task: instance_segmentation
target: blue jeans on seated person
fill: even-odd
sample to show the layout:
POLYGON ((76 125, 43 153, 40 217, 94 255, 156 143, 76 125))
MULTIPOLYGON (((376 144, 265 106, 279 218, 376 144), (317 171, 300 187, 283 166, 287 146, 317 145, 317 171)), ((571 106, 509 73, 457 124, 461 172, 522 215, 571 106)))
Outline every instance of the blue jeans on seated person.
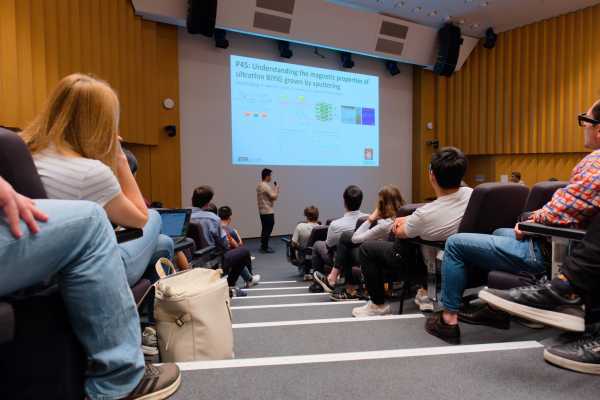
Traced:
POLYGON ((56 275, 74 332, 82 344, 90 361, 90 368, 86 373, 85 391, 91 399, 111 400, 126 397, 137 385, 144 374, 144 359, 140 348, 141 340, 139 318, 127 280, 114 232, 103 209, 94 203, 81 201, 37 200, 37 206, 50 216, 47 223, 40 223, 40 233, 32 236, 22 222, 21 227, 25 235, 20 239, 13 238, 0 211, 0 259, 5 261, 0 267, 0 297, 42 282, 50 276, 56 275))
POLYGON ((119 248, 124 265, 127 277, 127 281, 130 287, 140 280, 147 268, 152 265, 161 257, 172 259, 174 255, 174 244, 172 239, 165 235, 160 234, 162 221, 159 214, 151 208, 148 212, 148 220, 143 229, 143 236, 134 240, 119 244, 119 248))
POLYGON ((442 286, 441 301, 445 309, 449 311, 458 312, 460 307, 463 293, 467 285, 468 268, 476 268, 490 271, 499 270, 515 273, 524 271, 534 273, 539 273, 545 270, 545 261, 540 248, 539 242, 530 238, 520 241, 515 238, 514 230, 510 228, 504 228, 494 231, 492 235, 465 233, 456 234, 450 237, 446 243, 442 265, 442 286))

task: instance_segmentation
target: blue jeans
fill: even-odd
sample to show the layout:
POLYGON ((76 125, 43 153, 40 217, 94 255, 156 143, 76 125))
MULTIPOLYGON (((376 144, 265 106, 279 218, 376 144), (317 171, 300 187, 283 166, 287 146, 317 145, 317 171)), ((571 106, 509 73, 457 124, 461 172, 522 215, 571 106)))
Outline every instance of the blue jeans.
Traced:
POLYGON ((144 359, 140 348, 141 338, 138 314, 129 288, 113 230, 103 209, 94 203, 79 201, 40 200, 36 203, 49 217, 49 222, 40 224, 41 231, 36 235, 30 235, 25 225, 20 223, 25 236, 18 240, 13 237, 0 213, 0 259, 5 261, 0 267, 0 297, 41 282, 52 275, 56 275, 68 312, 70 321, 91 362, 85 384, 86 393, 92 399, 119 399, 130 393, 140 381, 144 372, 144 359))
POLYGON ((148 266, 157 261, 161 257, 172 259, 174 254, 174 244, 171 238, 165 235, 160 234, 161 228, 161 220, 160 216, 156 211, 152 209, 148 211, 148 220, 143 229, 143 236, 134 240, 119 244, 119 248, 125 269, 129 286, 133 286, 142 277, 148 266))
POLYGON ((535 273, 544 272, 545 264, 538 242, 528 239, 521 241, 517 240, 513 229, 502 228, 494 231, 492 235, 464 233, 455 234, 448 239, 446 243, 442 265, 442 288, 441 301, 446 310, 455 312, 459 310, 463 293, 467 285, 467 268, 476 268, 488 270, 500 270, 514 273, 524 271, 535 273))

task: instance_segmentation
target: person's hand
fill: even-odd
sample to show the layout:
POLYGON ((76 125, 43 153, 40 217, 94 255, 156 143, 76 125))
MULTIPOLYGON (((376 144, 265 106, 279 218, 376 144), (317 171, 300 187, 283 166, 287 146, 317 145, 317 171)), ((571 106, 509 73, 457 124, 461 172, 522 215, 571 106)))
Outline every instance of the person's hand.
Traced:
POLYGON ((39 232, 39 228, 36 221, 47 222, 48 216, 36 207, 34 201, 17 193, 10 184, 0 177, 0 208, 4 211, 4 216, 8 223, 12 234, 16 238, 22 237, 22 233, 19 222, 22 218, 33 235, 39 232))
POLYGON ((520 241, 524 239, 525 235, 518 227, 519 223, 517 223, 514 228, 515 234, 516 239, 520 241))
POLYGON ((370 222, 374 222, 379 220, 381 218, 380 213, 378 208, 377 208, 369 215, 368 219, 370 222))
POLYGON ((398 230, 403 226, 404 222, 403 218, 396 218, 394 221, 392 229, 393 234, 397 236, 398 234, 398 230))

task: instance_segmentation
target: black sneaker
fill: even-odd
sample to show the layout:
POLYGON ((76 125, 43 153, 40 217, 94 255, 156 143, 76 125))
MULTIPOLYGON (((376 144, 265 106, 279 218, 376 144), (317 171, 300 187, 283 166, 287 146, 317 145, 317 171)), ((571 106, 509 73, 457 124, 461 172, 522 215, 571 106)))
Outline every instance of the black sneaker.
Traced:
POLYGON ((448 325, 443 321, 442 310, 434 313, 426 320, 425 327, 426 332, 443 340, 451 344, 460 344, 460 329, 458 325, 448 325))
POLYGON ((574 371, 591 374, 600 375, 600 335, 597 331, 593 334, 591 333, 583 334, 580 339, 572 342, 558 345, 545 349, 544 354, 544 359, 551 364, 574 371))
POLYGON ((331 293, 335 290, 335 286, 330 284, 328 281, 327 276, 319 271, 314 271, 313 275, 315 282, 321 285, 324 291, 324 292, 331 293))
POLYGON ((510 329, 510 316, 508 313, 490 308, 488 304, 479 304, 477 305, 469 305, 460 311, 459 310, 458 317, 459 321, 474 325, 483 325, 493 327, 499 329, 510 329))
POLYGON ((367 297, 362 289, 348 289, 344 287, 338 287, 331 293, 329 297, 332 301, 339 302, 343 301, 362 300, 367 299, 367 297))
POLYGON ((313 282, 308 288, 309 292, 314 293, 323 293, 324 291, 323 287, 318 283, 317 282, 313 282))
POLYGON ((539 284, 506 290, 485 289, 479 292, 479 298, 497 308, 516 316, 562 329, 577 332, 583 332, 585 328, 584 315, 581 298, 577 296, 570 299, 560 294, 550 282, 542 280, 539 284))
POLYGON ((181 373, 177 365, 173 363, 169 363, 157 365, 146 363, 144 375, 140 382, 131 394, 123 399, 126 400, 163 400, 168 398, 177 391, 181 382, 181 373))

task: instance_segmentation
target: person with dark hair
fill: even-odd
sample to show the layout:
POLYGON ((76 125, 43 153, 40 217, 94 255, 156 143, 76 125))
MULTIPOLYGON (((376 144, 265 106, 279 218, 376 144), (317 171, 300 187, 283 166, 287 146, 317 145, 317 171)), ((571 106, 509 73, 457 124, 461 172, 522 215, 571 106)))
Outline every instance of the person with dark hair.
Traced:
MULTIPOLYGON (((488 271, 499 270, 515 272, 543 273, 550 261, 551 250, 545 240, 533 237, 526 237, 516 225, 514 229, 498 229, 491 235, 462 233, 451 236, 446 243, 442 267, 442 302, 444 309, 427 320, 425 330, 431 334, 451 343, 460 343, 459 319, 464 322, 497 326, 506 326, 508 317, 505 313, 488 306, 475 316, 459 314, 461 302, 467 279, 467 268, 483 268, 488 271)), ((587 112, 578 116, 578 122, 584 131, 584 146, 594 151, 583 159, 573 170, 568 185, 556 191, 551 199, 543 208, 532 213, 530 221, 541 224, 567 227, 584 228, 600 210, 600 101, 597 101, 587 112)), ((550 282, 508 292, 514 303, 531 302, 536 306, 564 316, 564 320, 583 328, 584 323, 583 310, 577 308, 578 297, 569 295, 574 291, 569 288, 571 277, 561 274, 550 282)), ((479 294, 493 306, 505 299, 496 292, 483 291, 479 294)))
MULTIPOLYGON (((243 241, 239 233, 232 225, 232 217, 233 213, 231 207, 227 206, 223 206, 218 208, 217 214, 221 221, 221 226, 226 233, 229 244, 232 249, 238 248, 244 245, 243 241)), ((251 263, 243 268, 240 275, 245 282, 245 287, 250 288, 257 285, 262 277, 258 274, 253 274, 251 263)))
MULTIPOLYGON (((335 251, 340 237, 344 232, 350 231, 354 231, 358 219, 367 215, 359 210, 363 199, 363 192, 357 185, 350 185, 343 191, 343 199, 346 212, 342 218, 332 221, 328 229, 326 241, 318 241, 313 244, 312 267, 313 271, 325 272, 325 265, 332 265, 335 251)), ((323 292, 323 287, 316 282, 308 288, 312 292, 323 292)), ((310 280, 312 275, 310 270, 305 269, 305 280, 310 280)))
MULTIPOLYGON (((361 317, 383 315, 391 313, 390 306, 384 303, 384 270, 389 269, 401 269, 405 261, 404 257, 408 244, 402 239, 419 237, 429 241, 441 241, 446 239, 457 231, 471 196, 472 188, 460 186, 468 165, 465 155, 458 148, 446 147, 433 154, 429 168, 429 177, 430 183, 437 197, 436 200, 421 207, 408 217, 401 217, 394 220, 392 231, 396 238, 396 242, 384 241, 368 241, 362 244, 359 250, 359 258, 370 299, 365 306, 355 308, 352 312, 353 317, 361 317)), ((433 305, 424 292, 420 293, 415 300, 421 309, 432 309, 433 305)))
POLYGON ((214 205, 214 210, 211 210, 211 201, 214 196, 214 191, 211 186, 204 185, 196 188, 193 193, 192 198, 192 211, 191 220, 200 224, 205 241, 210 246, 215 246, 225 251, 223 262, 223 269, 226 274, 231 293, 237 293, 238 296, 245 296, 244 292, 236 290, 235 285, 242 271, 246 266, 251 265, 251 256, 249 250, 243 247, 237 247, 233 240, 222 227, 221 220, 218 215, 218 211, 214 205))
POLYGON ((135 176, 138 170, 138 164, 137 159, 133 153, 128 149, 126 148, 122 148, 123 152, 126 156, 129 167, 133 175, 135 176))
POLYGON ((267 168, 266 168, 261 171, 261 181, 256 188, 258 208, 261 224, 261 242, 260 253, 274 253, 274 250, 269 247, 269 240, 275 223, 274 212, 274 202, 279 198, 280 189, 275 180, 274 184, 274 188, 269 184, 272 180, 272 170, 267 168))
POLYGON ((509 182, 516 183, 523 185, 525 185, 525 183, 522 179, 522 174, 518 171, 512 171, 509 180, 509 182))
POLYGON ((399 188, 393 185, 385 185, 379 192, 377 201, 374 210, 355 232, 344 232, 341 236, 338 244, 333 268, 328 276, 316 271, 314 273, 314 279, 319 282, 325 291, 331 293, 330 299, 334 301, 354 300, 363 297, 358 284, 355 280, 352 271, 352 267, 359 264, 358 254, 360 244, 373 240, 387 240, 390 234, 394 220, 399 210, 405 203, 399 188), (346 285, 338 288, 335 287, 338 277, 342 272, 345 279, 346 285))
POLYGON ((309 206, 304 209, 305 222, 300 222, 296 227, 293 233, 291 242, 294 248, 302 248, 306 247, 307 242, 314 227, 318 226, 319 212, 318 208, 315 206, 309 206))

